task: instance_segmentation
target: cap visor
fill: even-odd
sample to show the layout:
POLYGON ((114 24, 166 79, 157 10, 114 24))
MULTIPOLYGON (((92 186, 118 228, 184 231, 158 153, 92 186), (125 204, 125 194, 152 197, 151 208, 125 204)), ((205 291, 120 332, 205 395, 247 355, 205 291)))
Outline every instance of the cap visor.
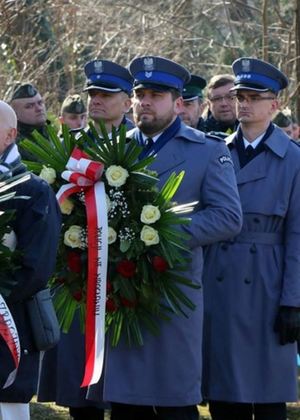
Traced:
POLYGON ((83 89, 83 92, 91 90, 96 90, 108 92, 115 93, 121 92, 122 90, 121 88, 115 87, 117 88, 103 86, 95 85, 89 85, 83 89))
POLYGON ((142 89, 149 89, 157 91, 164 92, 168 91, 173 88, 168 86, 160 85, 153 83, 140 83, 133 87, 133 90, 142 89))
POLYGON ((183 96, 183 101, 186 102, 193 101, 199 99, 203 99, 203 98, 197 95, 196 96, 188 97, 183 96))
POLYGON ((269 88, 265 88, 257 86, 255 86, 247 84, 238 84, 236 85, 230 89, 230 91, 243 90, 255 91, 260 92, 266 92, 270 90, 269 88))

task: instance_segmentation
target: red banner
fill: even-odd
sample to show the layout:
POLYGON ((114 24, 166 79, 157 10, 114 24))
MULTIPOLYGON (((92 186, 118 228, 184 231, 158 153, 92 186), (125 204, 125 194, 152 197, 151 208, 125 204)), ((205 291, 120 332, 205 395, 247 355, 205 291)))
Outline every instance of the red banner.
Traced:
POLYGON ((86 352, 85 372, 82 387, 97 383, 100 378, 102 371, 104 354, 105 322, 106 282, 108 245, 107 242, 107 216, 106 199, 104 183, 100 181, 102 173, 104 168, 102 163, 90 160, 86 154, 79 149, 75 148, 67 164, 67 170, 63 172, 62 177, 71 183, 61 187, 57 194, 57 198, 60 204, 68 197, 73 194, 83 191, 85 196, 85 201, 87 218, 88 244, 88 268, 87 291, 86 320, 85 346, 86 352))
POLYGON ((16 375, 20 360, 20 346, 18 334, 13 318, 8 308, 6 303, 0 294, 0 334, 3 338, 7 345, 14 362, 15 368, 8 376, 4 385, 3 388, 10 386, 14 382, 16 375))

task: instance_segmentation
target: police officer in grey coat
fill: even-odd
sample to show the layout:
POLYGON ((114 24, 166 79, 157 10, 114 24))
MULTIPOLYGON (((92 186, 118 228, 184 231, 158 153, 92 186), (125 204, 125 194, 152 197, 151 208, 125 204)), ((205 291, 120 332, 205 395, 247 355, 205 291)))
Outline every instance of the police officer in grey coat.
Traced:
MULTIPOLYGON (((209 136, 185 125, 178 116, 182 108, 182 98, 181 94, 184 83, 188 82, 190 75, 186 69, 174 62, 160 57, 151 56, 134 59, 128 67, 135 80, 133 102, 134 118, 138 128, 128 134, 142 144, 148 141, 141 155, 158 154, 151 168, 157 172, 162 186, 172 172, 185 171, 185 177, 174 199, 180 204, 198 201, 198 205, 191 217, 191 224, 188 228, 191 235, 190 245, 192 261, 185 276, 200 286, 203 260, 202 247, 210 243, 230 238, 239 232, 241 225, 241 210, 231 158, 224 141, 218 138, 209 136)), ((112 420, 138 420, 142 419, 173 420, 193 420, 199 418, 196 404, 201 403, 201 365, 203 294, 201 288, 196 290, 184 288, 184 292, 197 306, 195 311, 190 311, 187 318, 174 315, 170 322, 161 322, 159 336, 153 336, 148 331, 143 331, 144 345, 140 347, 128 347, 123 341, 115 349, 108 345, 104 376, 104 399, 112 402, 112 420)))
MULTIPOLYGON (((41 367, 38 394, 38 400, 42 402, 49 401, 54 401, 59 405, 68 406, 71 417, 75 420, 99 420, 104 419, 104 408, 108 408, 108 405, 103 403, 102 399, 95 401, 94 393, 98 393, 97 387, 91 386, 87 397, 87 388, 80 386, 84 377, 85 357, 84 334, 80 331, 79 314, 78 310, 68 333, 62 333, 60 341, 56 347, 45 354, 41 367)), ((118 127, 123 123, 129 128, 133 127, 132 123, 126 119, 125 113, 130 105, 130 95, 133 80, 127 69, 116 63, 106 60, 92 60, 85 65, 86 83, 84 90, 88 92, 88 110, 90 118, 94 121, 96 129, 100 129, 98 125, 99 119, 103 120, 109 134, 113 126, 118 127)), ((87 132, 93 139, 93 134, 88 127, 87 132)), ((98 385, 102 387, 102 380, 98 385)))
POLYGON ((297 401, 296 341, 300 331, 300 148, 280 129, 271 123, 272 117, 278 106, 277 93, 288 85, 287 77, 271 64, 252 58, 241 58, 232 63, 236 78, 233 90, 236 94, 237 114, 240 124, 238 130, 227 139, 234 164, 243 212, 243 227, 241 233, 231 241, 212 246, 207 249, 204 271, 204 283, 205 297, 203 394, 210 402, 210 409, 213 420, 251 420, 254 414, 255 420, 286 420, 286 401, 297 401))
MULTIPOLYGON (((112 131, 112 127, 119 128, 121 124, 126 125, 128 130, 134 127, 133 123, 125 116, 131 105, 130 95, 131 95, 133 80, 127 69, 117 63, 107 60, 96 59, 89 62, 85 65, 86 85, 83 91, 88 93, 87 105, 89 118, 92 120, 101 139, 102 134, 99 124, 100 118, 104 123, 105 127, 109 135, 112 131)), ((93 138, 92 132, 88 128, 87 132, 89 136, 93 138)))

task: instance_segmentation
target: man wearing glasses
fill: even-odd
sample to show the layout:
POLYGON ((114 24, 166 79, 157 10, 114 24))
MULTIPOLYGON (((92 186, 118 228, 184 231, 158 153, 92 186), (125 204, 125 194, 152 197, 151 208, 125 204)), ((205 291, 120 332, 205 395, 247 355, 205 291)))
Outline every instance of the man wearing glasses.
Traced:
POLYGON ((197 128, 202 131, 207 132, 214 132, 223 137, 225 137, 234 132, 237 125, 235 105, 235 94, 229 90, 234 86, 234 77, 229 74, 218 74, 211 78, 207 86, 207 102, 208 108, 207 113, 207 117, 203 119, 197 128))
POLYGON ((233 159, 243 211, 243 225, 241 233, 231 240, 210 246, 206 251, 206 260, 204 270, 204 303, 205 312, 204 331, 203 394, 210 404, 210 412, 214 420, 286 420, 286 401, 297 401, 297 370, 296 365, 297 343, 300 331, 300 147, 270 121, 278 106, 278 93, 288 85, 288 78, 273 65, 257 59, 242 58, 233 62, 233 70, 236 77, 231 91, 236 93, 237 117, 240 123, 238 131, 226 139, 233 159))

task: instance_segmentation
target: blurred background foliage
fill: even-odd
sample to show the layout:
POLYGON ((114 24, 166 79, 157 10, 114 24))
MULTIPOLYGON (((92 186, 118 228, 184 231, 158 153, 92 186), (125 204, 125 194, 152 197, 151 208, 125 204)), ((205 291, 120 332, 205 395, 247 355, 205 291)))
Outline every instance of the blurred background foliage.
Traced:
POLYGON ((161 55, 179 62, 190 70, 208 79, 215 73, 231 72, 231 61, 241 56, 253 56, 267 60, 277 66, 287 74, 291 81, 290 86, 282 98, 284 105, 290 105, 300 118, 300 22, 300 0, 156 0, 146 3, 140 0, 0 0, 0 97, 7 101, 15 81, 29 81, 35 83, 46 99, 47 107, 52 113, 57 114, 61 102, 69 91, 81 92, 84 82, 83 64, 92 59, 99 58, 112 60, 126 66, 130 60, 139 55, 161 55))

